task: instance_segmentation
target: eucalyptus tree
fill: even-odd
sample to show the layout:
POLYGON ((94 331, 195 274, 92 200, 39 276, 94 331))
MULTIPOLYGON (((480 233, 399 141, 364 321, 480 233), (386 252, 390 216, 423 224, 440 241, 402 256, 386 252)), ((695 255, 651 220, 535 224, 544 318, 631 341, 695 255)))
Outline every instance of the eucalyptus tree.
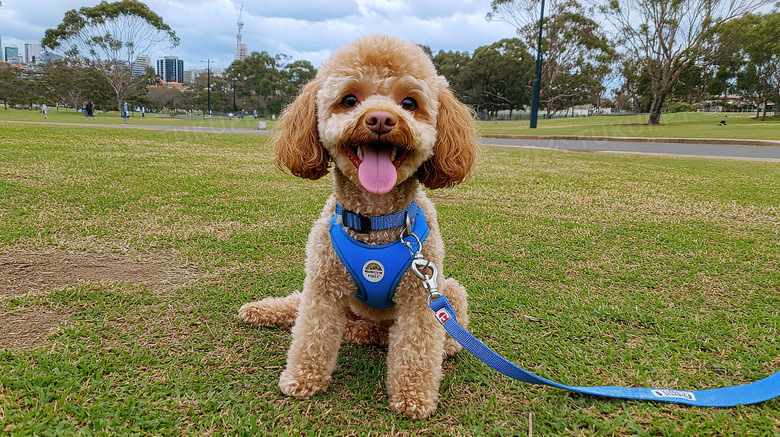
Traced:
POLYGON ((778 115, 777 105, 780 98, 780 11, 763 15, 750 14, 721 26, 718 30, 718 46, 726 59, 735 58, 739 60, 741 65, 737 73, 737 86, 745 92, 754 92, 757 102, 764 108, 763 118, 767 118, 767 110, 770 97, 775 100, 775 116, 778 115))
POLYGON ((471 56, 468 52, 452 51, 446 51, 440 50, 432 59, 438 73, 446 78, 451 89, 459 96, 465 96, 469 91, 468 87, 463 85, 462 73, 471 61, 471 56))
MULTIPOLYGON (((569 105, 583 102, 591 96, 599 95, 604 91, 603 82, 612 69, 616 54, 600 24, 591 18, 594 12, 591 8, 587 8, 575 0, 546 0, 543 24, 542 52, 544 56, 541 78, 541 100, 546 104, 548 113, 561 109, 569 105)), ((513 25, 528 47, 536 47, 541 0, 492 0, 492 10, 487 17, 490 21, 502 21, 513 25)))
POLYGON ((624 51, 624 57, 643 66, 651 78, 651 94, 648 125, 659 124, 663 105, 670 92, 685 71, 695 65, 709 65, 717 59, 712 55, 715 28, 777 0, 604 0, 600 9, 615 29, 617 38, 624 51))
POLYGON ((530 84, 532 80, 534 60, 521 40, 514 38, 499 41, 493 44, 476 49, 472 58, 462 69, 458 79, 463 98, 478 110, 492 112, 503 110, 513 111, 520 108, 530 102, 531 92, 530 84))
POLYGON ((7 110, 9 102, 12 104, 21 99, 21 91, 24 87, 25 81, 23 78, 23 72, 21 68, 9 66, 10 67, 0 68, 0 100, 3 100, 4 109, 7 110))
POLYGON ((122 0, 111 3, 104 1, 93 7, 83 7, 78 10, 73 9, 65 13, 62 24, 54 28, 47 30, 42 41, 42 47, 48 50, 61 53, 67 58, 93 69, 102 75, 111 86, 116 96, 117 109, 121 110, 124 99, 133 92, 134 84, 131 66, 140 56, 148 55, 165 45, 172 47, 178 46, 179 40, 174 31, 165 23, 161 17, 149 9, 147 5, 137 0, 122 0))
POLYGON ((243 60, 234 61, 226 72, 227 79, 235 89, 242 103, 252 109, 258 109, 261 114, 265 115, 279 113, 283 105, 298 93, 301 86, 313 79, 316 74, 316 70, 310 62, 304 60, 292 61, 289 56, 282 54, 272 56, 265 52, 253 52, 243 60))
POLYGON ((42 66, 44 73, 41 79, 44 82, 43 87, 45 87, 47 100, 64 103, 74 108, 78 108, 82 106, 82 102, 87 99, 86 93, 91 87, 86 72, 85 68, 77 65, 70 65, 64 61, 55 61, 47 63, 42 66))

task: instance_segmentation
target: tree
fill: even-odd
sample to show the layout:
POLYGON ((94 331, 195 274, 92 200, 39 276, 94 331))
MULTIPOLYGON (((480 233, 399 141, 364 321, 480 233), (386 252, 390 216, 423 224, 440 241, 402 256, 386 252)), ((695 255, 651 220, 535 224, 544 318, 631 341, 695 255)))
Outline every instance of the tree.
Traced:
POLYGON ((478 48, 470 62, 463 67, 459 80, 463 92, 462 97, 479 111, 494 112, 500 110, 515 110, 530 102, 530 85, 533 74, 533 60, 526 47, 521 40, 515 38, 502 40, 491 45, 478 48))
MULTIPOLYGON (((718 30, 718 44, 727 59, 733 57, 739 59, 742 65, 738 72, 738 87, 746 93, 754 94, 758 104, 762 105, 764 110, 763 118, 766 118, 769 99, 776 98, 780 92, 780 12, 762 15, 750 14, 722 25, 718 30)), ((775 115, 778 115, 776 100, 775 105, 775 115)))
POLYGON ((64 61, 55 61, 43 65, 42 68, 44 73, 41 79, 47 100, 58 102, 62 102, 74 108, 80 108, 83 102, 86 98, 85 94, 86 90, 92 88, 88 79, 88 70, 84 67, 77 65, 70 65, 64 61))
POLYGON ((298 93, 299 88, 313 79, 316 75, 317 69, 308 61, 300 61, 300 60, 291 63, 285 66, 284 70, 287 76, 287 80, 291 87, 290 94, 294 95, 298 93))
POLYGON ((265 52, 253 52, 243 60, 234 61, 225 73, 230 89, 235 85, 237 99, 244 108, 257 109, 260 114, 266 115, 279 113, 285 103, 298 93, 300 86, 310 81, 316 74, 316 68, 308 61, 298 61, 290 62, 290 57, 283 54, 272 56, 265 52))
POLYGON ((601 10, 616 29, 619 41, 625 51, 624 55, 633 62, 642 63, 651 79, 651 100, 648 124, 653 125, 660 123, 661 110, 669 93, 685 71, 695 65, 707 65, 715 58, 706 56, 711 52, 715 28, 760 7, 772 3, 776 0, 604 0, 601 10))
MULTIPOLYGON (((545 60, 542 67, 541 84, 541 100, 546 104, 548 113, 567 108, 573 104, 584 103, 590 96, 599 95, 605 90, 602 83, 611 70, 610 66, 616 58, 616 54, 599 24, 589 17, 592 13, 575 0, 548 0, 546 4, 546 17, 543 22, 543 37, 542 50, 545 60)), ((492 12, 487 15, 489 20, 502 21, 512 24, 529 47, 536 47, 538 35, 539 0, 492 0, 492 12)))
POLYGON ((118 109, 122 108, 123 100, 133 92, 134 82, 130 66, 142 55, 147 55, 164 43, 169 43, 171 47, 178 45, 179 40, 175 33, 161 18, 144 4, 136 0, 122 0, 112 3, 104 1, 94 7, 84 7, 66 12, 62 23, 56 28, 48 29, 42 42, 42 47, 53 51, 59 51, 67 57, 93 69, 101 74, 114 90, 118 109))
POLYGON ((463 86, 462 72, 471 61, 471 57, 468 52, 453 52, 440 50, 432 59, 438 73, 446 78, 452 90, 458 95, 465 96, 469 90, 463 86))
POLYGON ((187 100, 187 95, 179 89, 174 87, 159 86, 154 88, 149 89, 146 101, 148 101, 151 109, 159 110, 168 109, 174 112, 186 106, 187 100))
POLYGON ((24 79, 22 79, 22 69, 8 66, 0 65, 0 100, 2 100, 4 105, 4 109, 8 109, 9 102, 16 102, 20 97, 20 91, 24 86, 24 79))

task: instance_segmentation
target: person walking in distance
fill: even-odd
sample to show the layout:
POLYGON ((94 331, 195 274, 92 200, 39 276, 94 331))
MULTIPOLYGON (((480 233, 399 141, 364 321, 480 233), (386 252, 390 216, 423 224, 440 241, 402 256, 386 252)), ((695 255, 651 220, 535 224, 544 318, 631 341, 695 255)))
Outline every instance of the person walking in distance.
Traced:
POLYGON ((88 100, 85 106, 85 117, 88 119, 95 119, 94 114, 94 108, 93 103, 89 100, 88 100))

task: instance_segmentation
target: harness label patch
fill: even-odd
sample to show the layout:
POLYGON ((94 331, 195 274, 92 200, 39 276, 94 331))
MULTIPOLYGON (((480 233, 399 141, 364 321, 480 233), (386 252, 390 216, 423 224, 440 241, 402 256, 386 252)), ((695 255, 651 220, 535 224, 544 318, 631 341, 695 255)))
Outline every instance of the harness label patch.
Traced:
POLYGON ((686 399, 692 401, 696 400, 694 393, 686 391, 671 390, 665 389, 655 389, 651 391, 654 396, 661 398, 679 398, 686 399))
POLYGON ((381 281, 385 275, 385 269, 383 265, 378 261, 374 260, 370 260, 364 264, 362 271, 363 277, 370 282, 375 283, 381 281))

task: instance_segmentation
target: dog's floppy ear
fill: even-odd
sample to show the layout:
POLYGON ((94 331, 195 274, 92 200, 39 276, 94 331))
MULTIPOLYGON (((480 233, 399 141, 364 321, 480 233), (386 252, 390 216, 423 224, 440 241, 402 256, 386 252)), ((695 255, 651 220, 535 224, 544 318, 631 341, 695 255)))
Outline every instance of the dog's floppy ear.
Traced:
POLYGON ((433 156, 422 165, 418 173, 418 179, 427 187, 432 189, 452 187, 466 180, 476 160, 478 149, 478 140, 473 116, 469 108, 458 101, 449 89, 444 89, 438 96, 440 105, 437 120, 437 138, 433 151, 433 156))
POLYGON ((272 139, 275 153, 275 163, 282 171, 286 167, 293 174, 300 177, 315 180, 320 178, 328 173, 329 156, 319 139, 317 125, 316 95, 319 89, 319 85, 315 80, 305 86, 294 102, 286 107, 275 127, 272 139))

